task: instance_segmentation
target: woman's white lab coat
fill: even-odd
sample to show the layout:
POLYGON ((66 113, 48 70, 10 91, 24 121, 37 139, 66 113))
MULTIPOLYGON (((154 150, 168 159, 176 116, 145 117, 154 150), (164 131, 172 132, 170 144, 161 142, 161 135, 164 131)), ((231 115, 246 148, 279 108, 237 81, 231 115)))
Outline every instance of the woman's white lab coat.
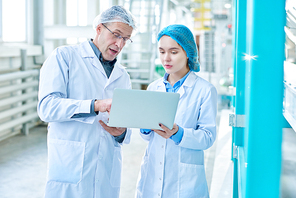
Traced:
MULTIPOLYGON (((178 91, 180 98, 176 115, 175 123, 184 128, 183 138, 178 146, 172 139, 166 139, 153 132, 148 135, 140 134, 144 139, 149 141, 145 154, 143 158, 137 187, 136 198, 208 198, 209 196, 205 173, 204 162, 204 154, 203 150, 205 150, 212 146, 216 137, 217 93, 215 87, 203 79, 199 77, 192 71, 178 91)), ((162 78, 149 85, 148 90, 166 91, 162 78)))
MULTIPOLYGON (((90 105, 92 99, 103 99, 112 98, 114 88, 131 88, 129 75, 119 63, 115 64, 113 71, 109 79, 108 79, 102 66, 88 42, 85 42, 79 45, 68 47, 61 47, 56 49, 45 62, 41 69, 40 78, 38 112, 40 117, 44 122, 49 122, 48 129, 48 170, 45 194, 45 198, 118 198, 119 194, 121 177, 122 157, 121 144, 115 141, 114 137, 104 130, 98 122, 98 120, 108 120, 108 114, 100 112, 98 116, 94 116, 82 118, 70 118, 75 114, 86 113, 90 113, 90 105)), ((130 139, 130 131, 128 130, 125 138, 124 143, 129 143, 130 139)))

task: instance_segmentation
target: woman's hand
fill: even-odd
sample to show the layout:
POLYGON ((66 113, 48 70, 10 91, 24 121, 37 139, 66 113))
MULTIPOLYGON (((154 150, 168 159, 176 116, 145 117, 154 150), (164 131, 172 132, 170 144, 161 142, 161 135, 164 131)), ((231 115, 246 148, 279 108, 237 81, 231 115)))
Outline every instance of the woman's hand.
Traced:
POLYGON ((161 136, 166 139, 170 138, 171 136, 178 132, 179 128, 177 124, 175 122, 172 129, 173 130, 171 130, 162 124, 159 124, 160 126, 163 130, 160 130, 154 129, 152 130, 161 136))

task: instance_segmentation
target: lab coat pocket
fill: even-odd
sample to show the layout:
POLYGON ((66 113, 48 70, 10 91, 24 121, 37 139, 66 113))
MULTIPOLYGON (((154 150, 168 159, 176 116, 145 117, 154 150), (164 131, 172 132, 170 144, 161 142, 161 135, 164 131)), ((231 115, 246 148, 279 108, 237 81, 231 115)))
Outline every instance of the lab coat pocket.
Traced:
POLYGON ((202 198, 207 198, 209 197, 207 184, 206 179, 204 166, 202 165, 196 165, 190 164, 180 163, 179 172, 180 177, 179 182, 179 197, 182 198, 197 198, 195 197, 202 198))
POLYGON ((114 150, 113 161, 110 180, 112 186, 115 187, 120 187, 121 182, 121 178, 122 160, 122 152, 121 147, 115 147, 114 150))
POLYGON ((204 152, 201 150, 197 150, 185 148, 181 147, 180 150, 180 162, 182 163, 189 164, 200 165, 204 165, 204 152))
POLYGON ((85 142, 80 142, 63 140, 53 139, 49 139, 48 142, 48 180, 53 181, 65 183, 78 184, 82 177, 82 173, 84 157, 85 149, 85 142))

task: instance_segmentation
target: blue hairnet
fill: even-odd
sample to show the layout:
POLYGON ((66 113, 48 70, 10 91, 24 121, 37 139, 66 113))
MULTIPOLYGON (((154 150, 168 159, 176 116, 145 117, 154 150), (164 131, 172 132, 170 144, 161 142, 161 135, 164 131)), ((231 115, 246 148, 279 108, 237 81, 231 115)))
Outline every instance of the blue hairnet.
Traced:
POLYGON ((200 64, 198 60, 198 52, 194 38, 194 37, 191 31, 186 26, 182 25, 174 24, 175 25, 170 25, 162 29, 158 34, 157 40, 159 41, 161 37, 165 35, 169 36, 179 44, 185 51, 187 55, 188 59, 188 61, 189 69, 195 72, 201 71, 200 70, 200 64))

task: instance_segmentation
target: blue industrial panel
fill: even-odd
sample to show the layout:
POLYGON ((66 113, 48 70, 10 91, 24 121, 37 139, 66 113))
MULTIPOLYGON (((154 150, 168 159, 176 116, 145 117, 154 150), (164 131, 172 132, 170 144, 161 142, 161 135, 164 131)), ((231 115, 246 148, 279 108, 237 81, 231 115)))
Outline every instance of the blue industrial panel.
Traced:
POLYGON ((238 176, 238 183, 233 186, 238 185, 238 196, 251 198, 256 197, 279 197, 280 185, 281 159, 281 149, 283 118, 282 114, 283 94, 283 75, 284 47, 285 1, 272 0, 267 2, 260 0, 237 0, 236 10, 237 16, 236 46, 235 80, 236 91, 235 106, 235 115, 245 115, 245 127, 237 128, 233 128, 234 140, 237 150, 237 163, 234 163, 234 168, 238 176))

